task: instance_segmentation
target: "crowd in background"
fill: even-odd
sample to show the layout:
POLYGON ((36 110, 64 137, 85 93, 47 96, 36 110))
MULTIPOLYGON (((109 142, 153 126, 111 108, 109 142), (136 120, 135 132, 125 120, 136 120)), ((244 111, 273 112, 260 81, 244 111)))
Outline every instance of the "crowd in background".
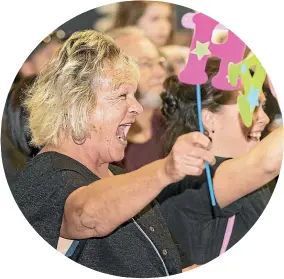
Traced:
MULTIPOLYGON (((227 92, 212 87, 211 80, 219 70, 220 60, 210 57, 206 66, 209 81, 202 85, 202 119, 206 130, 204 134, 199 133, 195 85, 184 85, 176 78, 186 65, 194 29, 185 29, 181 24, 182 15, 194 10, 163 2, 149 1, 128 1, 100 7, 80 15, 54 30, 33 50, 18 72, 8 94, 2 121, 1 148, 3 163, 7 179, 16 202, 29 222, 44 239, 60 252, 86 266, 106 273, 129 277, 157 277, 189 270, 212 260, 237 243, 255 223, 267 205, 276 184, 280 168, 282 134, 282 118, 277 100, 272 95, 268 78, 264 83, 263 92, 259 94, 259 106, 255 109, 253 124, 249 129, 241 123, 237 106, 238 91, 227 92), (213 209, 210 201, 204 162, 209 162, 217 203, 213 209), (228 225, 233 217, 232 233, 227 244, 223 247, 228 225), (73 33, 87 28, 99 32, 89 31, 73 33)), ((218 44, 226 42, 227 31, 217 27, 211 41, 218 44)), ((253 52, 247 46, 245 57, 253 52)))
MULTIPOLYGON (((159 112, 160 96, 163 90, 163 83, 167 76, 179 73, 185 65, 189 54, 189 48, 194 29, 185 29, 181 24, 181 19, 184 14, 189 12, 194 13, 191 9, 176 5, 166 3, 147 1, 128 1, 104 6, 88 11, 65 23, 45 38, 31 53, 22 66, 15 78, 14 82, 8 95, 2 122, 2 155, 6 174, 8 182, 12 182, 18 170, 24 167, 28 159, 34 156, 39 151, 29 144, 29 131, 25 123, 27 115, 21 105, 24 97, 24 89, 30 86, 46 63, 70 35, 76 31, 87 29, 93 29, 110 35, 126 53, 137 59, 142 74, 137 93, 139 101, 144 105, 144 111, 138 118, 128 135, 128 145, 124 161, 118 163, 128 171, 134 170, 154 160, 164 157, 165 153, 160 143, 164 130, 164 123, 159 112), (137 35, 138 31, 144 34, 144 41, 137 35)), ((263 136, 270 132, 282 123, 281 113, 277 103, 270 93, 269 85, 265 83, 264 90, 267 94, 266 110, 271 122, 263 136)), ((213 39, 218 43, 226 41, 226 30, 217 30, 213 39)), ((245 56, 250 52, 248 47, 245 56)))

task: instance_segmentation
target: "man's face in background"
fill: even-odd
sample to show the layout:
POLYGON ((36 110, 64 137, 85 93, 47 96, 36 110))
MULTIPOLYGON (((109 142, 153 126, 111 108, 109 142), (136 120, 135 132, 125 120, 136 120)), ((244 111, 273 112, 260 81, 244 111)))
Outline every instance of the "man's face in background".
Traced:
POLYGON ((141 36, 126 36, 116 40, 117 45, 129 56, 133 57, 137 62, 139 66, 140 72, 140 80, 138 85, 138 89, 137 96, 138 100, 144 107, 153 108, 159 108, 161 104, 161 100, 160 95, 163 90, 163 83, 167 75, 165 63, 164 59, 160 57, 159 53, 156 47, 152 44, 150 40, 145 37, 141 36))

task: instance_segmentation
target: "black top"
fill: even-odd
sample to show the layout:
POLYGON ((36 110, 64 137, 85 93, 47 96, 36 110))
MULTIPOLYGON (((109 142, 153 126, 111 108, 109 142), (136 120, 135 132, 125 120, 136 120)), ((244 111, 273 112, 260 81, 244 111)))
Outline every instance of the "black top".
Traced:
MULTIPOLYGON (((177 244, 182 256, 182 266, 185 267, 194 264, 204 264, 212 260, 218 256, 220 252, 227 224, 228 217, 236 215, 232 235, 229 244, 228 249, 238 242, 250 229, 259 218, 269 201, 271 194, 268 185, 238 200, 225 208, 221 209, 218 205, 212 209, 206 176, 204 173, 201 177, 187 177, 179 183, 171 185, 162 192, 158 199, 161 204, 161 208, 162 212, 174 239, 177 244)), ((213 178, 216 168, 226 159, 222 158, 217 158, 215 166, 211 167, 211 174, 213 178)), ((234 182, 232 181, 231 187, 234 187, 234 182)))
MULTIPOLYGON (((95 270, 109 274, 126 277, 158 277, 166 275, 163 264, 157 253, 157 250, 163 260, 168 270, 169 274, 175 274, 181 272, 181 267, 180 258, 160 211, 156 202, 144 210, 134 218, 139 225, 149 237, 157 249, 156 251, 150 242, 132 220, 125 223, 108 236, 100 238, 91 238, 87 240, 77 261, 81 264, 95 270)), ((57 247, 64 208, 66 198, 75 190, 82 186, 87 185, 99 179, 95 174, 78 162, 64 155, 54 152, 48 152, 36 156, 20 174, 16 184, 11 185, 11 189, 15 199, 24 215, 37 232, 51 245, 55 248, 57 247)), ((121 169, 110 165, 110 170, 115 174, 121 174, 121 169)))
POLYGON ((16 146, 14 144, 11 138, 9 129, 8 128, 8 124, 7 115, 5 111, 4 111, 2 120, 1 135, 1 152, 3 165, 7 181, 9 185, 15 182, 15 178, 18 172, 25 167, 29 157, 25 154, 16 146))

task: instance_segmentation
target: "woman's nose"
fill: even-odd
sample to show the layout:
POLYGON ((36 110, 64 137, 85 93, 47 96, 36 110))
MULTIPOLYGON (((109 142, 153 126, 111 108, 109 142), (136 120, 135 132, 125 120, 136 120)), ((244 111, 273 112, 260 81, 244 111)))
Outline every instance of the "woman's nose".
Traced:
POLYGON ((257 109, 257 115, 256 113, 257 118, 256 120, 257 122, 262 124, 266 126, 270 121, 270 120, 268 116, 261 106, 258 108, 257 109))
POLYGON ((143 106, 139 103, 135 97, 129 102, 131 102, 129 108, 129 112, 137 114, 139 114, 143 112, 143 106))

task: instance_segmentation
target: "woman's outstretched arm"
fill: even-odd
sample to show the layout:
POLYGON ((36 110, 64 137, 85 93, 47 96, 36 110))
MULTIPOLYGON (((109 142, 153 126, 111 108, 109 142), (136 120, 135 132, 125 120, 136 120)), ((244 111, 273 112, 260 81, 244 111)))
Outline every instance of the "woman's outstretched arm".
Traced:
POLYGON ((275 177, 279 175, 282 161, 283 149, 283 127, 280 127, 271 133, 261 141, 252 149, 247 153, 241 157, 226 161, 219 166, 215 173, 214 179, 213 180, 216 199, 220 207, 224 207, 244 196, 256 190, 275 178, 275 177))

